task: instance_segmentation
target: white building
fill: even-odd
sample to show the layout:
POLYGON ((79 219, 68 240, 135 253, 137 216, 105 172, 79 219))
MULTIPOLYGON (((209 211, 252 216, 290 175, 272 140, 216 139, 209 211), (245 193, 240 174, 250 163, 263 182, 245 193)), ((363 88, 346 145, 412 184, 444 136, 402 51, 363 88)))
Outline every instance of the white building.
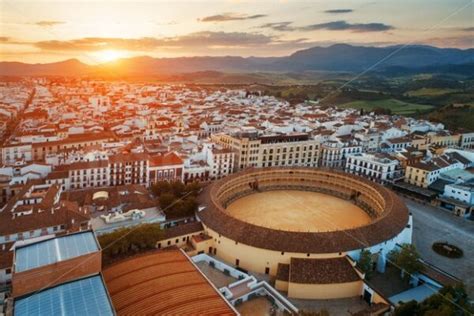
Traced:
POLYGON ((474 149, 474 132, 469 132, 471 133, 465 133, 461 134, 460 145, 461 148, 466 149, 474 149))
POLYGON ((11 164, 15 163, 15 161, 19 160, 32 161, 32 145, 30 144, 11 144, 3 147, 2 148, 2 163, 7 164, 11 164))
POLYGON ((359 153, 355 154, 348 154, 345 166, 345 171, 354 174, 359 175, 379 183, 386 183, 394 181, 398 179, 402 176, 402 171, 398 160, 387 155, 381 154, 374 154, 359 153))
POLYGON ((362 153, 362 147, 358 145, 348 144, 339 141, 332 140, 324 142, 321 146, 320 161, 320 167, 333 168, 339 168, 341 169, 345 167, 346 159, 348 155, 353 154, 362 153))
POLYGON ((208 144, 204 144, 203 151, 205 157, 208 165, 210 166, 210 179, 219 179, 233 173, 234 167, 235 156, 235 152, 229 148, 228 148, 210 143, 206 143, 208 144))

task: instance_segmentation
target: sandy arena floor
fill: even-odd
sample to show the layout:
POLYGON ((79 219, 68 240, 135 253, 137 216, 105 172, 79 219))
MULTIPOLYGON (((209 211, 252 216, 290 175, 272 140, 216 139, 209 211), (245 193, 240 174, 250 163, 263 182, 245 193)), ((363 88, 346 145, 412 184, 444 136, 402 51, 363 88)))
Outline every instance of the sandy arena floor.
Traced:
POLYGON ((350 228, 362 226, 370 222, 370 217, 361 209, 357 206, 345 200, 321 193, 290 190, 276 190, 252 194, 242 198, 232 203, 227 207, 227 211, 236 218, 257 225, 274 229, 292 231, 304 231, 317 232, 342 230, 350 228))

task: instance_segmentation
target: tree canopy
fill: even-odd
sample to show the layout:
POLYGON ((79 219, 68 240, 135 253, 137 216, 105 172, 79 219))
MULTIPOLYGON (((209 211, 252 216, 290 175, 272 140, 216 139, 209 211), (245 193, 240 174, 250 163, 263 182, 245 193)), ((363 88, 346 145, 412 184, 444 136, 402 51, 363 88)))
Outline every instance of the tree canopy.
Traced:
POLYGON ((411 315, 420 316, 466 316, 471 315, 474 311, 469 303, 469 299, 467 295, 463 283, 455 286, 448 286, 444 287, 437 293, 427 298, 420 303, 418 303, 414 300, 400 305, 395 310, 394 316, 413 316, 411 315))
POLYGON ((366 250, 362 250, 360 254, 359 259, 357 262, 357 266, 365 273, 365 277, 366 279, 370 279, 373 273, 372 266, 373 262, 372 261, 372 257, 370 251, 366 250))
POLYGON ((388 256, 390 262, 402 270, 402 275, 405 281, 409 282, 412 274, 417 273, 422 271, 424 267, 420 260, 420 256, 414 245, 410 244, 402 244, 400 249, 395 249, 390 252, 388 256))
POLYGON ((199 193, 201 188, 198 183, 194 183, 184 184, 179 181, 172 182, 160 181, 152 186, 152 192, 158 197, 161 209, 163 210, 167 218, 176 218, 192 216, 197 209, 198 205, 196 198, 199 193))
POLYGON ((103 264, 107 264, 117 258, 126 257, 141 252, 152 249, 156 247, 156 242, 162 238, 163 234, 159 224, 141 224, 141 225, 125 228, 118 229, 110 233, 99 236, 98 239, 102 249, 103 264))

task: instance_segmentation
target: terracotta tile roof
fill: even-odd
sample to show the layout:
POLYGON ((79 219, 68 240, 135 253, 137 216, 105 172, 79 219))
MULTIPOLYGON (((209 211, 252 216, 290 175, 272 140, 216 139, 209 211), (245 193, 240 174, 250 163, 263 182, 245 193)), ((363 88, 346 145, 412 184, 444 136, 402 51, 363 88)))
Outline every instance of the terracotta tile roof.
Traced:
POLYGON ((344 257, 339 258, 319 259, 291 258, 289 270, 289 282, 293 283, 308 284, 321 284, 344 283, 353 282, 361 280, 348 260, 344 257))
POLYGON ((183 160, 175 153, 173 152, 172 152, 164 154, 156 155, 150 157, 150 167, 162 166, 173 165, 179 165, 183 164, 183 160))
POLYGON ((157 206, 158 202, 150 197, 149 193, 144 186, 136 184, 117 186, 102 188, 92 188, 84 190, 62 192, 61 200, 76 202, 78 205, 83 207, 92 205, 101 206, 106 206, 108 209, 122 205, 124 211, 135 208, 140 209, 157 206), (109 194, 107 199, 99 199, 93 200, 94 193, 105 191, 109 194))
POLYGON ((98 168, 105 168, 109 165, 107 160, 97 160, 95 161, 84 161, 76 162, 69 164, 57 166, 54 171, 63 171, 76 170, 80 170, 98 168))
POLYGON ((0 213, 0 236, 15 234, 21 232, 28 232, 34 230, 50 227, 64 225, 69 230, 77 230, 81 224, 87 223, 90 219, 90 215, 84 211, 80 211, 76 203, 65 202, 61 202, 61 207, 55 209, 53 214, 51 211, 43 211, 41 212, 35 211, 31 214, 13 218, 11 213, 5 211, 0 213))
POLYGON ((164 230, 164 235, 162 239, 163 240, 194 233, 199 233, 204 231, 204 229, 201 222, 191 222, 193 223, 189 223, 176 226, 169 228, 164 230))
POLYGON ((146 314, 193 315, 236 315, 235 311, 181 250, 175 249, 156 251, 119 262, 103 270, 104 279, 116 311, 118 315, 146 314))
POLYGON ((0 269, 12 268, 13 264, 13 257, 14 251, 10 250, 14 242, 8 242, 10 243, 2 244, 2 247, 5 247, 5 249, 0 249, 0 269))
POLYGON ((296 167, 286 167, 284 168, 270 168, 248 169, 217 181, 205 188, 199 199, 201 205, 206 206, 198 215, 205 226, 235 241, 259 248, 280 251, 307 253, 335 253, 363 248, 381 243, 398 235, 406 226, 408 222, 408 210, 405 204, 391 191, 380 185, 358 176, 333 170, 296 167), (295 232, 272 229, 247 223, 229 215, 222 206, 215 195, 219 188, 232 179, 239 177, 251 176, 256 172, 270 172, 279 171, 283 172, 282 176, 298 172, 320 172, 329 177, 343 177, 349 180, 356 181, 374 188, 383 198, 386 204, 383 213, 376 219, 367 225, 343 231, 313 232, 295 232))
POLYGON ((109 157, 109 162, 112 163, 116 163, 131 162, 143 160, 148 160, 149 158, 148 154, 142 153, 131 153, 129 154, 119 154, 113 155, 109 157))
POLYGON ((278 280, 285 281, 289 281, 289 276, 290 266, 289 264, 285 264, 279 263, 277 267, 277 271, 276 278, 278 280))

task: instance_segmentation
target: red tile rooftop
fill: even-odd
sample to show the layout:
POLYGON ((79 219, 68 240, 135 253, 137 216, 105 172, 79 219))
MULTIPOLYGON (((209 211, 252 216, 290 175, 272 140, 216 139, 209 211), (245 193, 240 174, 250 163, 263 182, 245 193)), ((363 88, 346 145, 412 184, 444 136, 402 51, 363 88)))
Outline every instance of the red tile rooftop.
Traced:
POLYGON ((182 251, 177 249, 156 251, 119 262, 103 270, 104 279, 116 311, 118 315, 160 314, 179 315, 237 315, 236 311, 231 306, 212 285, 182 251))

